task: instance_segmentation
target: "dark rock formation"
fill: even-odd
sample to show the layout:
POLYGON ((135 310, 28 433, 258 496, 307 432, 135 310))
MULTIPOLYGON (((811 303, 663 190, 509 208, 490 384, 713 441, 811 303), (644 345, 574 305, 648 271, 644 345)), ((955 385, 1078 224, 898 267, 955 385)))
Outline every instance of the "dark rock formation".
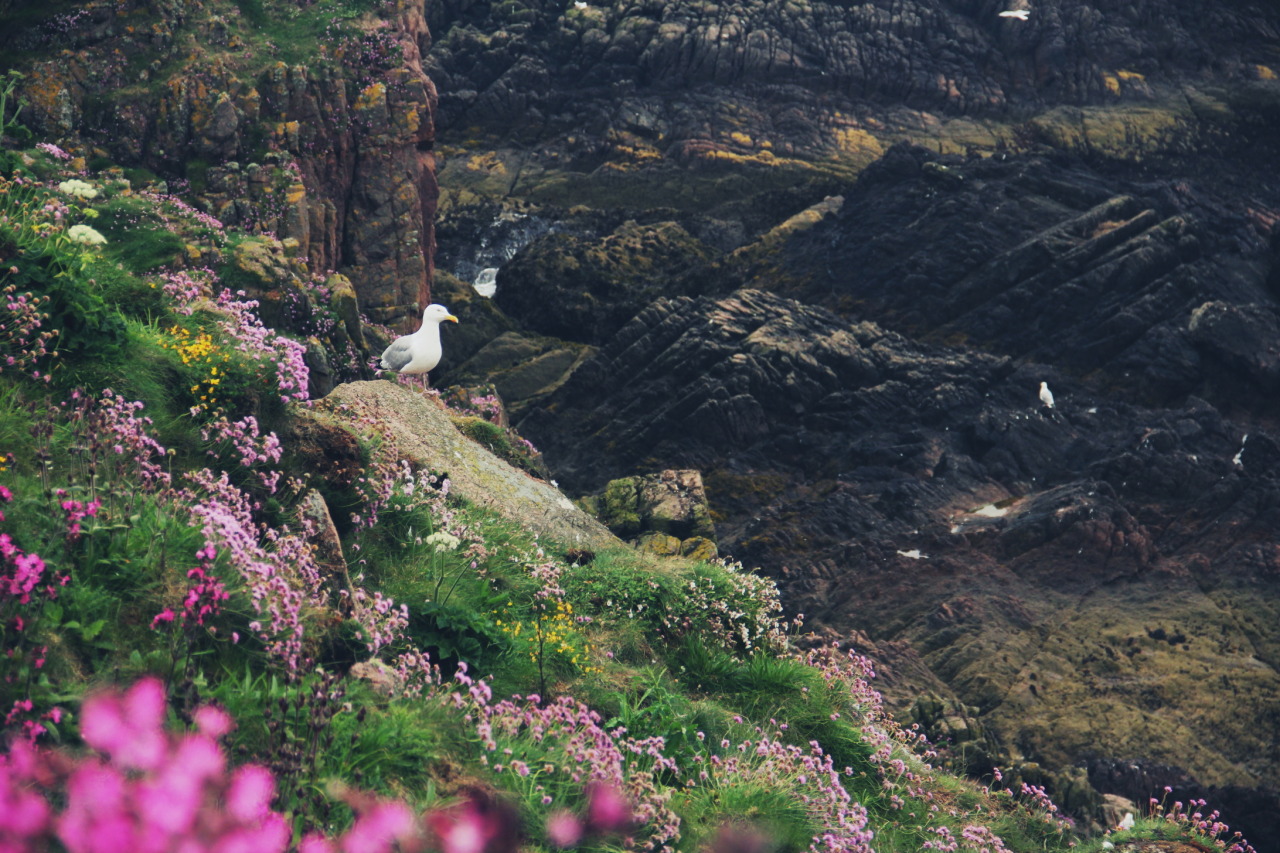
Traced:
POLYGON ((904 332, 1050 364, 1078 375, 1103 369, 1112 383, 1149 402, 1163 402, 1193 393, 1234 410, 1247 395, 1249 411, 1264 412, 1257 404, 1274 389, 1275 294, 1267 276, 1275 262, 1273 221, 1258 212, 1273 209, 1280 187, 1255 161, 1235 164, 1235 175, 1208 176, 1202 185, 1168 164, 1144 181, 1125 180, 1070 157, 940 158, 919 147, 897 146, 845 192, 842 209, 779 245, 738 252, 721 266, 719 288, 730 289, 743 280, 854 316, 871 318, 904 332), (941 168, 952 178, 939 183, 941 168))
POLYGON ((1267 717, 1280 682, 1280 634, 1259 616, 1274 611, 1277 552, 1267 533, 1280 509, 1272 436, 1262 429, 1241 445, 1245 429, 1199 398, 1155 410, 1102 397, 1086 383, 1032 362, 920 344, 869 322, 852 323, 829 311, 758 291, 740 291, 723 298, 662 299, 642 312, 517 427, 542 448, 556 476, 576 491, 593 490, 626 471, 695 466, 703 472, 722 547, 736 558, 767 568, 779 579, 789 606, 837 633, 863 632, 876 642, 905 643, 998 740, 1008 759, 1060 768, 1093 754, 1141 756, 1179 766, 1208 784, 1258 785, 1280 765, 1267 717), (1042 408, 1035 390, 1046 375, 1056 391, 1057 408, 1042 408), (1222 673, 1223 683, 1208 691, 1196 681, 1206 672, 1222 673), (1251 465, 1247 453, 1256 437, 1259 454, 1251 465))

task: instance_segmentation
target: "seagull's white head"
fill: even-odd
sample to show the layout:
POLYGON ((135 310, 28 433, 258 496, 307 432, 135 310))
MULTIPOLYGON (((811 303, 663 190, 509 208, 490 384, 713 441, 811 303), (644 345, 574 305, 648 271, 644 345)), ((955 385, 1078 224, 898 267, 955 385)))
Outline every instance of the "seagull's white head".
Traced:
POLYGON ((451 314, 445 306, 438 304, 431 304, 423 311, 423 325, 430 323, 437 324, 447 321, 458 323, 458 318, 451 314))

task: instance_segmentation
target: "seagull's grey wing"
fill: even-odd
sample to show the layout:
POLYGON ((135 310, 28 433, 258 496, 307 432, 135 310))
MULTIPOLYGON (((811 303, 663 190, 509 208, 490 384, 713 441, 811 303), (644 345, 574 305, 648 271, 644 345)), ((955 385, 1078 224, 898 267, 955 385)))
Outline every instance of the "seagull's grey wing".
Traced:
POLYGON ((393 342, 384 352, 381 357, 381 368, 400 371, 412 361, 413 355, 410 340, 406 337, 402 337, 393 342))

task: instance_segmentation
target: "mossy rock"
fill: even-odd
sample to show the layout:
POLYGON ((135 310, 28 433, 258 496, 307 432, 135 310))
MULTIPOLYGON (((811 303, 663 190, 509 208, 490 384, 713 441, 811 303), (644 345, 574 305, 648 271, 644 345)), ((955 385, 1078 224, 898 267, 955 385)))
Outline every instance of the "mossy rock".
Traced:
POLYGON ((701 536, 695 536, 683 540, 680 544, 680 554, 693 560, 706 561, 715 559, 718 555, 718 547, 714 540, 701 536))
POLYGON ((674 557, 682 554, 682 543, 678 538, 661 533, 651 532, 643 534, 636 542, 638 548, 646 552, 661 556, 674 557))
POLYGON ((451 418, 458 431, 475 441, 503 460, 516 467, 544 480, 549 478, 549 473, 540 455, 535 451, 529 449, 513 432, 479 417, 469 416, 455 416, 451 418))
POLYGON ((623 538, 634 536, 640 532, 641 526, 639 511, 639 497, 635 478, 623 478, 609 482, 602 495, 600 520, 617 535, 623 538))

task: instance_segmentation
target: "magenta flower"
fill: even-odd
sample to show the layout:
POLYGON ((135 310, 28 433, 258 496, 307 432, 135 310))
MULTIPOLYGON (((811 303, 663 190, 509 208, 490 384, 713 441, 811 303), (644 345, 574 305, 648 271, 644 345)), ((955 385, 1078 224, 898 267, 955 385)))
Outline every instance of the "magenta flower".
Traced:
POLYGON ((580 820, 568 811, 560 810, 549 815, 546 822, 546 831, 549 841, 554 845, 561 848, 575 847, 582 839, 584 832, 584 828, 580 820))
POLYGON ((164 689, 160 682, 152 677, 138 682, 123 697, 113 694, 99 694, 85 701, 83 711, 82 736, 89 745, 109 755, 117 763, 126 768, 148 770, 155 770, 164 758, 165 742, 162 730, 165 704, 164 689))
POLYGON ((632 811, 629 803, 616 786, 596 781, 589 784, 587 792, 588 800, 587 823, 592 830, 600 832, 614 832, 625 828, 632 822, 632 811))
POLYGON ((243 822, 258 820, 269 812, 270 803, 274 795, 274 778, 266 768, 255 765, 247 765, 235 770, 227 796, 227 809, 232 816, 243 822))
MULTIPOLYGON (((380 802, 360 815, 341 842, 342 853, 382 853, 391 849, 394 842, 408 840, 416 834, 417 828, 413 813, 403 802, 380 802)), ((445 846, 446 853, 455 853, 445 846)))
POLYGON ((232 719, 224 710, 212 705, 206 705, 201 707, 195 712, 194 721, 199 732, 209 738, 216 739, 230 732, 234 726, 232 719))

